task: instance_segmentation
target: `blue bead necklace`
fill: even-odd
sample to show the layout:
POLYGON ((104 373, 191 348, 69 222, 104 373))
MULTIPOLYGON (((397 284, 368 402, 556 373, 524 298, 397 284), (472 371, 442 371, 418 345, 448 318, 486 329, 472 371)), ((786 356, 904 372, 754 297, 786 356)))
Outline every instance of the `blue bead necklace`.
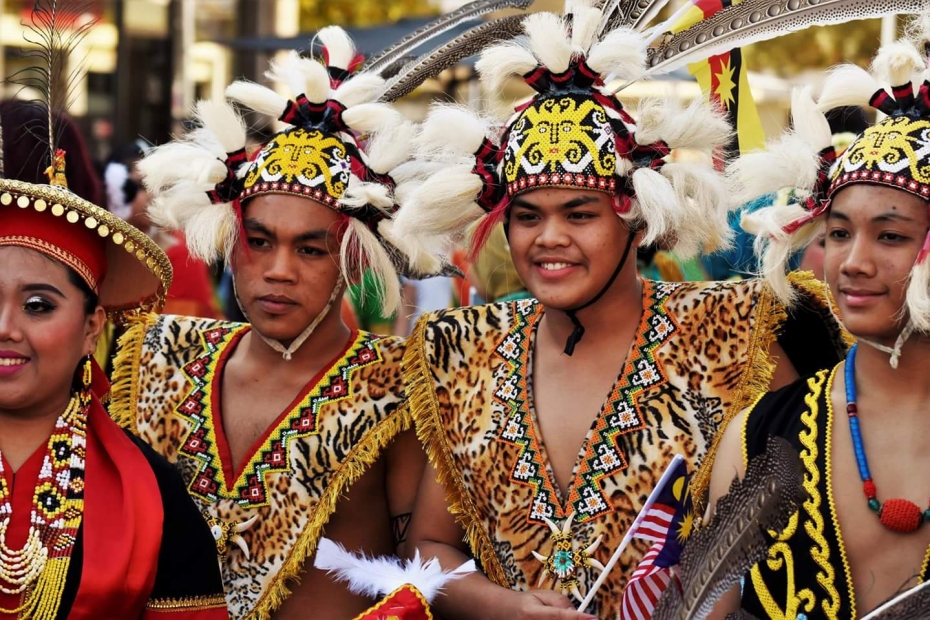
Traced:
POLYGON ((916 531, 925 522, 930 520, 930 507, 924 512, 914 503, 904 499, 890 499, 882 504, 877 498, 877 491, 870 472, 862 438, 857 406, 857 396, 855 380, 855 360, 858 345, 853 345, 847 354, 845 368, 845 386, 847 405, 847 411, 857 465, 869 508, 878 515, 882 524, 890 530, 901 533, 910 533, 916 531))

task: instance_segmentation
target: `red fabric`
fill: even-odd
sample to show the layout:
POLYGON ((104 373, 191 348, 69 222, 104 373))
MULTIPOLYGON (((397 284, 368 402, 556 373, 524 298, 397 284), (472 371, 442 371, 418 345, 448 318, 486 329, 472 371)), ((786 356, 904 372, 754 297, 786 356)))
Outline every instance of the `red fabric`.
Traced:
POLYGON ((425 600, 416 588, 409 584, 405 584, 390 594, 370 609, 355 618, 355 620, 433 620, 433 617, 425 600))
MULTIPOLYGON (((12 493, 11 502, 13 511, 6 535, 6 544, 13 549, 21 549, 25 544, 30 527, 32 503, 35 488, 44 459, 48 441, 42 443, 30 457, 23 463, 14 475, 10 464, 0 455, 3 460, 4 477, 7 485, 7 489, 12 493)), ((12 595, 0 592, 0 608, 7 609, 16 609, 21 603, 21 594, 12 595)), ((0 613, 0 618, 7 619, 18 618, 17 614, 12 615, 0 613)), ((11 584, 5 584, 8 588, 11 584)))
POLYGON ((167 248, 165 252, 173 268, 173 279, 167 295, 167 300, 163 313, 168 314, 180 314, 205 318, 220 318, 220 312, 216 306, 208 268, 204 262, 191 256, 182 234, 174 233, 174 244, 167 248))
POLYGON ((157 480, 142 452, 106 414, 95 398, 88 417, 85 498, 85 510, 83 522, 84 559, 81 582, 68 620, 88 620, 104 618, 137 618, 141 616, 154 584, 162 536, 163 508, 157 480))
POLYGON ((107 269, 105 240, 99 236, 95 230, 89 229, 80 222, 73 224, 68 222, 65 217, 55 217, 50 214, 51 205, 43 212, 35 211, 31 204, 25 208, 19 208, 15 201, 9 206, 0 206, 0 245, 19 245, 37 250, 73 268, 98 293, 107 269), (33 239, 47 243, 66 252, 64 256, 54 253, 48 249, 24 242, 22 238, 33 239), (90 273, 95 281, 87 281, 86 272, 90 273))

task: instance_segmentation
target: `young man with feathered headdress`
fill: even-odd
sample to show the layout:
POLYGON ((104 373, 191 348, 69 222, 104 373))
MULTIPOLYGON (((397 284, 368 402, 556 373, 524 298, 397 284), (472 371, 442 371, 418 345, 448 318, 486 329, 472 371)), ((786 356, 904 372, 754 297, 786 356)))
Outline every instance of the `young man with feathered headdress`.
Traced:
POLYGON ((290 53, 269 75, 288 86, 295 97, 289 100, 258 84, 237 81, 226 90, 229 98, 252 110, 281 119, 285 126, 249 160, 245 150, 245 125, 235 110, 226 102, 201 102, 196 110, 201 126, 183 139, 158 148, 140 163, 144 181, 156 198, 149 212, 156 223, 184 233, 192 253, 207 260, 226 259, 231 267, 238 302, 251 323, 242 324, 175 316, 142 316, 122 340, 115 371, 117 389, 110 409, 115 417, 176 463, 214 533, 232 618, 349 618, 371 604, 307 565, 323 532, 348 548, 371 554, 392 554, 402 541, 424 459, 413 434, 400 374, 403 340, 347 329, 338 311, 347 285, 368 269, 384 289, 368 292, 392 313, 400 303, 398 271, 421 276, 440 271, 441 262, 425 254, 414 264, 384 237, 400 191, 395 171, 408 157, 415 126, 379 99, 385 80, 373 73, 352 74, 362 61, 344 30, 332 26, 319 32, 325 63, 290 53))
POLYGON ((636 271, 635 248, 659 240, 682 256, 727 245, 729 195, 709 156, 729 138, 730 128, 718 112, 699 102, 684 108, 671 100, 644 102, 635 120, 603 84, 609 75, 628 80, 641 78, 646 61, 642 36, 629 27, 611 28, 593 2, 567 2, 566 16, 538 12, 524 20, 527 42, 510 42, 486 49, 476 67, 493 92, 510 76, 522 76, 537 94, 499 129, 463 109, 441 105, 430 113, 418 138, 418 161, 433 172, 409 197, 393 224, 397 238, 438 244, 480 219, 473 243, 478 247, 492 226, 503 223, 516 269, 535 299, 441 312, 421 319, 408 342, 404 364, 411 409, 432 464, 421 483, 407 547, 452 569, 471 553, 484 571, 452 583, 437 600, 438 612, 459 618, 546 618, 617 617, 623 586, 647 547, 636 542, 623 555, 586 610, 570 611, 593 585, 674 454, 681 453, 692 467, 713 449, 718 430, 769 387, 783 385, 799 374, 836 362, 842 343, 817 283, 798 277, 793 287, 808 312, 790 319, 771 290, 759 280, 721 283, 666 283, 644 280, 636 271), (803 351, 796 357, 797 344, 812 337, 834 344, 819 360, 803 351), (704 153, 703 164, 675 160, 676 148, 704 153))
MULTIPOLYGON (((927 580, 930 561, 930 482, 920 474, 930 468, 930 433, 925 419, 930 401, 925 364, 930 363, 930 214, 930 85, 928 81, 927 31, 916 44, 906 39, 881 48, 870 72, 848 64, 832 71, 816 104, 806 90, 795 93, 793 100, 794 129, 766 151, 740 158, 731 169, 735 193, 745 198, 784 188, 804 189, 802 199, 791 205, 764 208, 744 220, 744 227, 755 234, 765 276, 784 304, 796 301, 784 277, 787 257, 825 233, 824 275, 844 326, 858 341, 841 363, 766 395, 735 420, 724 436, 712 471, 711 502, 722 496, 734 476, 743 476, 746 461, 763 450, 768 436, 784 437, 800 451, 807 498, 784 531, 770 536, 768 558, 751 569, 741 591, 735 589, 718 606, 713 617, 720 618, 741 607, 758 618, 806 618, 810 620, 862 617, 896 594, 927 580), (887 115, 858 136, 842 154, 833 148, 825 112, 844 105, 871 107, 887 115)), ((874 616, 881 619, 926 617, 930 608, 930 589, 874 616)))

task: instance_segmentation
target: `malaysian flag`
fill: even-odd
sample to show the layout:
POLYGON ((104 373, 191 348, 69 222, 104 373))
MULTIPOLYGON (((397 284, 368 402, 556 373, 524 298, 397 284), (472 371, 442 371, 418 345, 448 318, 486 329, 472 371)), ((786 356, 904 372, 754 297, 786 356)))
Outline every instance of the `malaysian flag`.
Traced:
POLYGON ((633 537, 655 542, 629 579, 622 598, 620 616, 621 620, 649 620, 662 593, 673 578, 672 568, 678 564, 684 544, 692 532, 694 521, 694 512, 689 489, 689 480, 686 463, 682 460, 677 465, 673 473, 659 493, 656 501, 648 511, 633 537))

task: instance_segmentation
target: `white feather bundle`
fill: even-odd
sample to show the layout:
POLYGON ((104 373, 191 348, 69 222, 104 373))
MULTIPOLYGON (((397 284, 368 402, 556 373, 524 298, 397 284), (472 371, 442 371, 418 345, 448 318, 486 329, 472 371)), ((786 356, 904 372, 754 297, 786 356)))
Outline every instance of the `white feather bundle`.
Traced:
POLYGON ((926 65, 926 61, 910 41, 900 40, 882 46, 873 60, 872 71, 874 75, 891 86, 900 86, 910 83, 915 73, 920 72, 926 65))
POLYGON ((180 141, 168 143, 155 148, 136 165, 141 174, 143 183, 148 190, 155 195, 178 182, 183 180, 218 183, 226 176, 226 168, 214 153, 193 142, 180 141))
POLYGON ((345 192, 339 202, 350 209, 362 208, 370 205, 388 214, 395 204, 388 187, 380 183, 365 182, 358 177, 352 174, 345 192))
POLYGON ((701 100, 695 100, 686 108, 682 108, 677 98, 643 100, 639 108, 636 135, 636 142, 644 145, 663 140, 673 149, 686 149, 710 153, 719 147, 723 147, 732 135, 732 128, 719 110, 701 100))
POLYGON ((305 70, 310 69, 307 65, 307 59, 302 58, 296 50, 289 50, 279 59, 273 59, 270 64, 270 68, 265 73, 265 77, 271 80, 282 83, 287 85, 293 97, 305 93, 307 86, 307 78, 305 70))
POLYGON ((445 238, 461 236, 470 224, 480 219, 485 213, 475 201, 482 188, 482 180, 472 172, 472 166, 462 164, 445 166, 420 184, 412 191, 394 219, 394 230, 396 235, 402 237, 422 236, 426 238, 445 238))
POLYGON ((380 174, 387 174, 408 160, 412 154, 414 141, 418 133, 418 127, 415 123, 405 120, 398 123, 384 128, 371 136, 366 146, 367 164, 371 169, 380 174))
POLYGON ((188 249, 193 256, 209 263, 228 257, 236 241, 238 228, 234 208, 229 204, 211 204, 205 192, 211 188, 188 181, 178 183, 162 193, 153 200, 147 211, 150 218, 159 227, 182 232, 185 236, 188 249))
POLYGON ((423 563, 417 550, 413 560, 403 561, 393 557, 379 557, 369 558, 348 552, 340 545, 322 537, 319 544, 314 562, 315 568, 333 573, 337 579, 347 582, 349 590, 356 594, 376 598, 383 596, 406 584, 412 584, 428 602, 433 601, 447 583, 476 571, 474 561, 467 562, 453 571, 444 571, 435 558, 423 563))
POLYGON ((330 26, 322 28, 318 31, 317 36, 327 51, 327 64, 331 66, 347 71, 352 61, 356 56, 356 48, 354 43, 345 30, 338 26, 330 26))
POLYGON ((568 68, 573 55, 573 51, 569 34, 565 23, 561 17, 549 12, 538 12, 527 16, 523 22, 524 29, 529 38, 531 50, 541 64, 545 66, 553 73, 557 74, 565 72, 568 68))
POLYGON ((462 106, 439 104, 432 107, 425 121, 421 124, 420 131, 415 143, 416 154, 419 159, 435 161, 452 161, 465 157, 472 157, 477 151, 489 132, 490 127, 489 122, 462 106))
POLYGON ((377 101, 384 92, 386 85, 385 80, 379 76, 371 73, 359 73, 342 83, 331 96, 348 108, 358 105, 377 101))
POLYGON ((646 61, 645 41, 642 35, 630 29, 619 28, 610 32, 607 36, 592 47, 586 59, 587 64, 595 71, 603 76, 611 74, 628 81, 640 79, 645 71, 646 61))
POLYGON ((756 256, 760 259, 761 275, 768 283, 779 300, 790 305, 795 298, 796 293, 787 280, 787 270, 789 259, 794 253, 810 244, 819 234, 823 217, 807 224, 790 235, 784 232, 784 227, 807 214, 806 209, 795 202, 786 206, 774 206, 761 208, 751 213, 745 213, 741 219, 741 228, 755 236, 754 249, 756 256))
POLYGON ((284 112, 287 106, 287 100, 270 88, 251 82, 239 80, 229 85, 226 90, 226 96, 230 99, 239 103, 252 110, 278 119, 284 112))
POLYGON ((824 84, 818 103, 818 109, 824 112, 840 107, 849 106, 863 107, 868 106, 871 98, 882 86, 869 72, 856 65, 844 64, 831 70, 824 84))
POLYGON ((571 44, 576 55, 585 55, 591 47, 599 28, 602 16, 602 12, 592 0, 574 0, 566 3, 566 14, 572 15, 571 44))
POLYGON ((675 252, 686 258, 702 253, 711 253, 729 247, 732 235, 728 215, 733 205, 724 179, 710 164, 692 163, 669 163, 661 168, 662 175, 669 179, 676 194, 679 203, 685 210, 687 219, 675 232, 676 237, 675 252))
POLYGON ((373 299, 377 300, 386 316, 391 316, 400 310, 401 304, 400 281, 393 263, 386 249, 372 231, 368 228, 367 224, 356 218, 349 218, 348 225, 341 244, 340 263, 342 273, 348 277, 358 277, 362 288, 361 292, 363 296, 372 295, 373 299), (360 277, 364 269, 370 270, 374 284, 369 288, 365 280, 360 277))
POLYGON ((809 87, 793 89, 791 103, 792 129, 794 134, 808 143, 818 152, 832 145, 832 132, 825 116, 814 101, 809 87))
POLYGON ((203 100, 196 103, 195 112, 196 118, 212 135, 226 153, 234 152, 244 147, 246 142, 246 129, 244 121, 232 106, 223 101, 203 100))
POLYGON ((925 334, 930 333, 930 260, 926 260, 911 270, 906 297, 906 306, 909 318, 916 330, 925 334))
POLYGON ((343 113, 343 119, 348 126, 357 132, 368 133, 377 132, 386 127, 404 122, 404 118, 401 113, 389 105, 381 103, 366 103, 347 108, 343 113))
POLYGON ((422 276, 436 275, 440 272, 443 265, 439 250, 431 245, 439 246, 441 243, 428 244, 427 240, 415 237, 398 237, 394 229, 394 222, 390 220, 384 220, 378 223, 378 234, 400 252, 406 260, 409 267, 408 271, 415 275, 422 276))
POLYGON ((644 168, 634 171, 631 177, 636 196, 633 202, 633 208, 626 219, 636 219, 645 224, 645 235, 642 241, 642 245, 650 245, 674 232, 679 226, 683 208, 671 183, 666 177, 652 169, 644 168))
POLYGON ((491 93, 496 95, 502 91, 508 79, 514 76, 523 76, 534 70, 539 64, 535 56, 521 43, 513 41, 503 43, 491 46, 482 51, 479 59, 476 63, 475 67, 483 83, 487 86, 491 93))

